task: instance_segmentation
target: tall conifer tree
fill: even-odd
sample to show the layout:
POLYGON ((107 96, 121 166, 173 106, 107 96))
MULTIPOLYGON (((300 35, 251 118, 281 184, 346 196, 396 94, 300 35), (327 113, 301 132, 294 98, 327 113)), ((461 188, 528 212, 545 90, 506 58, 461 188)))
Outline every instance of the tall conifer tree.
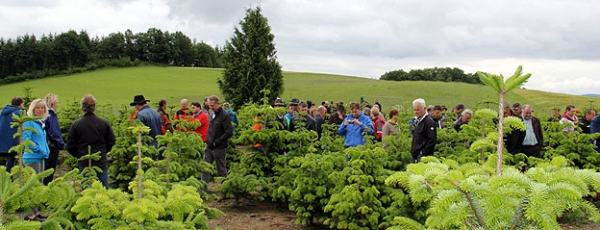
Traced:
POLYGON ((273 34, 266 18, 261 13, 261 7, 247 9, 245 18, 240 23, 241 29, 235 28, 233 37, 226 44, 224 48, 223 62, 225 70, 222 78, 218 80, 219 87, 222 93, 229 102, 237 109, 245 103, 252 102, 259 102, 263 96, 260 91, 265 88, 270 91, 268 96, 271 102, 278 96, 283 93, 283 79, 281 67, 277 60, 273 34))

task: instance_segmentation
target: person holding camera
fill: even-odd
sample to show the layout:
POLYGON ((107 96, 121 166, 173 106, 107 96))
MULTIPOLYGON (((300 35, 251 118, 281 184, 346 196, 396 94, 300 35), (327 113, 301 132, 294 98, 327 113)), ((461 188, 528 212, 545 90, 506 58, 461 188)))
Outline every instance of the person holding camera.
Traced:
POLYGON ((338 128, 338 133, 344 137, 344 144, 346 148, 351 147, 355 147, 360 145, 364 145, 366 142, 365 136, 362 134, 365 130, 367 135, 372 135, 374 131, 372 120, 367 116, 362 113, 360 104, 355 102, 350 104, 351 114, 347 117, 346 117, 342 123, 338 128))

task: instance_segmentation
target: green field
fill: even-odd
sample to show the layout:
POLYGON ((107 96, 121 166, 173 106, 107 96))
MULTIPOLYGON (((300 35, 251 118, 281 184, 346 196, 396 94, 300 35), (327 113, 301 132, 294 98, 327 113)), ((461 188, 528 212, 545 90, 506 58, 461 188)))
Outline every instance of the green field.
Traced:
MULTIPOLYGON (((222 73, 221 69, 143 66, 130 68, 113 68, 67 76, 60 76, 0 86, 0 100, 6 105, 14 95, 23 96, 25 87, 32 87, 33 97, 41 97, 50 92, 59 95, 62 102, 77 101, 86 93, 94 94, 100 104, 108 104, 125 105, 132 101, 134 95, 142 94, 154 104, 161 98, 167 99, 171 105, 177 105, 180 99, 187 98, 192 101, 201 99, 212 94, 221 95, 216 82, 222 73)), ((456 103, 464 103, 467 108, 474 108, 480 100, 497 100, 496 93, 486 86, 461 83, 427 82, 396 82, 328 74, 293 72, 284 72, 284 93, 281 97, 287 102, 294 97, 319 103, 324 100, 350 102, 359 101, 361 96, 370 103, 377 98, 385 109, 394 106, 410 109, 412 100, 421 97, 429 104, 442 104, 452 108, 456 103)), ((570 95, 531 90, 519 89, 510 93, 506 98, 511 102, 519 102, 523 104, 532 104, 537 112, 549 115, 551 107, 557 106, 562 109, 569 104, 573 104, 579 108, 599 107, 600 98, 570 95)), ((535 78, 534 72, 531 78, 535 78)))

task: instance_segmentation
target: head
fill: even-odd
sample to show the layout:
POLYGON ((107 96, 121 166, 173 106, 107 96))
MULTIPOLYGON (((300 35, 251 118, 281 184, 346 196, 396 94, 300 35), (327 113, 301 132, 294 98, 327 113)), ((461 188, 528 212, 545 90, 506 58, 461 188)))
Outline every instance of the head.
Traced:
POLYGON ((464 124, 468 124, 470 121, 473 115, 473 114, 472 110, 469 109, 465 109, 461 114, 461 119, 463 123, 464 124))
POLYGON ((181 106, 182 110, 188 109, 188 100, 186 99, 182 99, 180 103, 181 103, 181 106))
POLYGON ((316 108, 318 109, 316 110, 319 115, 324 118, 326 117, 326 112, 327 110, 325 106, 322 105, 316 108))
POLYGON ((220 107, 220 101, 219 97, 215 95, 210 95, 212 96, 209 96, 207 101, 206 104, 208 108, 212 111, 217 111, 220 107))
POLYGON ((32 101, 28 109, 27 114, 29 116, 38 116, 43 118, 41 119, 46 119, 48 116, 48 109, 45 101, 41 99, 34 99, 36 100, 32 101))
POLYGON ((147 101, 143 95, 135 95, 134 98, 133 102, 130 103, 130 106, 134 106, 137 110, 143 109, 142 108, 148 104, 146 103, 150 101, 148 99, 147 101))
POLYGON ((560 116, 560 109, 558 107, 554 107, 552 108, 553 116, 560 116))
POLYGON ((371 109, 366 107, 364 109, 363 107, 363 112, 365 115, 366 116, 371 117, 371 109))
POLYGON ((227 102, 226 101, 223 105, 223 108, 227 110, 228 110, 232 109, 230 108, 230 104, 227 102))
POLYGON ((525 120, 530 120, 532 117, 533 109, 531 105, 527 104, 525 106, 524 104, 522 111, 522 115, 525 120))
POLYGON ((159 108, 164 109, 162 110, 166 109, 167 105, 167 101, 165 99, 161 99, 159 102, 159 108))
POLYGON ((273 106, 275 108, 280 108, 285 106, 285 105, 284 101, 280 98, 278 98, 274 101, 273 106))
POLYGON ((373 107, 371 110, 371 117, 374 119, 378 117, 379 117, 380 113, 380 111, 378 107, 373 107))
POLYGON ((568 105, 565 110, 565 114, 570 117, 573 117, 575 112, 575 106, 571 105, 568 105))
POLYGON ((389 119, 393 119, 396 120, 398 116, 399 112, 398 110, 394 108, 395 109, 391 109, 388 113, 388 115, 389 119))
POLYGON ((336 110, 339 115, 344 115, 346 114, 346 110, 343 104, 341 104, 337 106, 337 110, 336 110))
POLYGON ((430 113, 432 113, 434 108, 434 106, 433 105, 429 105, 427 108, 427 112, 430 113))
POLYGON ((287 111, 289 114, 293 114, 295 111, 296 113, 297 105, 295 106, 290 104, 289 106, 288 104, 287 111))
POLYGON ((308 112, 309 107, 307 102, 303 101, 301 102, 300 102, 298 106, 299 108, 299 112, 302 112, 302 114, 307 114, 308 112))
POLYGON ((290 103, 288 107, 290 106, 295 110, 293 111, 298 111, 298 105, 300 102, 301 101, 297 98, 293 98, 290 102, 290 103))
POLYGON ((96 100, 94 96, 90 94, 85 94, 87 95, 84 95, 80 102, 81 108, 84 113, 94 113, 96 108, 96 100))
POLYGON ((426 113, 426 104, 424 99, 420 98, 416 99, 415 99, 412 104, 413 105, 413 109, 415 116, 419 118, 425 115, 426 113))
POLYGON ((51 93, 45 95, 44 99, 49 109, 50 108, 55 109, 58 105, 59 101, 57 96, 51 93))
POLYGON ((462 113, 465 108, 463 104, 461 103, 458 104, 454 107, 453 112, 457 114, 458 115, 462 113))
POLYGON ((509 102, 505 100, 503 104, 503 107, 504 117, 512 116, 513 115, 513 111, 512 110, 509 102))
POLYGON ((520 103, 514 103, 513 106, 513 110, 516 115, 521 115, 522 111, 522 107, 520 103))
POLYGON ((585 114, 585 118, 587 121, 591 121, 596 115, 596 111, 593 109, 587 109, 585 114))
POLYGON ((440 118, 441 116, 442 107, 440 105, 436 105, 432 110, 432 117, 436 119, 440 118))
POLYGON ((24 102, 23 98, 16 96, 18 97, 14 97, 11 101, 11 105, 14 106, 21 108, 23 107, 24 102))
POLYGON ((358 118, 361 114, 361 106, 360 104, 356 102, 353 102, 350 104, 351 114, 354 118, 358 118))
POLYGON ((195 102, 192 102, 190 108, 193 113, 198 113, 202 109, 202 105, 197 101, 193 101, 195 102))

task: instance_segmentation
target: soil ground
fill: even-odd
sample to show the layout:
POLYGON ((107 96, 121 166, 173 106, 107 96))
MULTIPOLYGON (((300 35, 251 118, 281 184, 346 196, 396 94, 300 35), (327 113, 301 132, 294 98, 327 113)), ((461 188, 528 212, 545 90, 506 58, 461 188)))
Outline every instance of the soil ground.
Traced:
MULTIPOLYGON (((226 214, 226 216, 209 220, 209 225, 210 229, 220 228, 224 230, 262 230, 266 229, 281 230, 298 230, 302 229, 309 230, 315 230, 330 229, 326 226, 320 225, 308 226, 298 225, 294 223, 296 217, 294 212, 289 211, 287 207, 275 202, 269 201, 260 201, 245 199, 241 199, 240 204, 236 206, 234 198, 211 201, 206 201, 210 207, 217 208, 226 214)), ((596 230, 600 229, 600 223, 561 223, 561 229, 566 230, 596 230)), ((214 187, 214 183, 208 187, 214 187)))

